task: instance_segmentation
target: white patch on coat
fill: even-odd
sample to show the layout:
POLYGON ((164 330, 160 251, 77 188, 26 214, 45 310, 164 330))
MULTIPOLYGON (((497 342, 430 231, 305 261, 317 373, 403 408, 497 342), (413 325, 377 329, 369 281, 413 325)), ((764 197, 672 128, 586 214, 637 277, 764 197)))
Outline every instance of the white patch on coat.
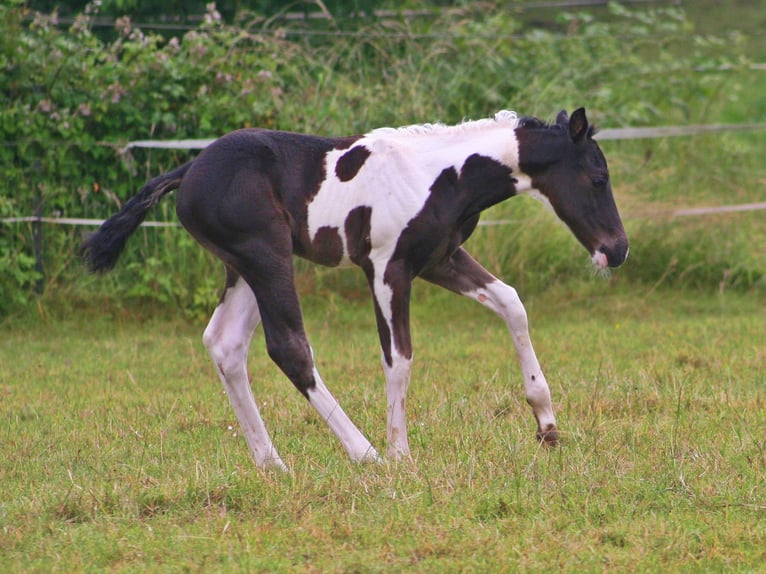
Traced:
POLYGON ((392 344, 391 356, 393 365, 388 365, 384 357, 382 361, 386 382, 387 408, 387 457, 397 459, 410 455, 405 407, 405 402, 410 379, 412 360, 400 355, 392 344))
POLYGON ((463 294, 479 302, 503 318, 510 333, 516 349, 522 371, 527 401, 532 408, 538 423, 538 430, 542 432, 555 428, 556 423, 551 400, 550 391, 536 355, 529 335, 527 315, 525 308, 515 289, 497 279, 483 287, 463 294))
POLYGON ((343 253, 341 265, 349 265, 347 240, 344 226, 348 214, 357 207, 371 207, 370 257, 376 265, 376 274, 384 271, 378 267, 387 263, 398 238, 407 225, 422 209, 430 193, 430 188, 443 170, 452 167, 459 173, 468 157, 476 153, 493 159, 512 168, 512 177, 519 181, 517 191, 524 191, 529 185, 529 178, 518 172, 518 142, 514 131, 518 124, 518 118, 514 112, 500 112, 493 118, 451 126, 429 124, 396 128, 377 128, 353 144, 366 147, 371 153, 355 176, 344 183, 337 177, 335 167, 338 161, 348 150, 332 150, 325 155, 325 168, 326 178, 308 206, 308 236, 313 240, 321 227, 335 228, 342 239, 343 253))
POLYGON ((203 342, 215 365, 241 427, 251 453, 258 467, 287 470, 272 442, 253 395, 247 372, 247 357, 252 335, 260 320, 260 314, 254 294, 245 281, 240 277, 234 285, 226 289, 222 301, 215 310, 203 335, 203 342))

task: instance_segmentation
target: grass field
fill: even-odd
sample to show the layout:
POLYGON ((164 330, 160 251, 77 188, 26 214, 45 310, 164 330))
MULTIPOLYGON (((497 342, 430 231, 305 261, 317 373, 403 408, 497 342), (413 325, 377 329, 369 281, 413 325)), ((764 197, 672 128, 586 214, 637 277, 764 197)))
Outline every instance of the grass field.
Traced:
MULTIPOLYGON (((201 324, 117 308, 84 314, 48 312, 42 321, 6 320, 0 342, 0 389, 4 402, 0 444, 0 570, 4 572, 141 571, 195 572, 556 571, 758 571, 766 562, 766 389, 763 300, 761 295, 682 293, 621 286, 599 280, 571 291, 562 286, 528 299, 533 339, 552 388, 564 442, 559 449, 542 449, 534 440, 535 424, 523 397, 518 369, 502 321, 467 301, 418 285, 413 312, 416 359, 409 405, 413 459, 400 464, 358 465, 351 463, 326 427, 265 356, 261 336, 254 341, 250 363, 256 395, 290 474, 262 473, 254 468, 226 398, 200 343, 201 324)), ((364 297, 307 297, 307 325, 324 378, 355 421, 379 448, 385 447, 384 393, 372 311, 364 297)))
MULTIPOLYGON (((374 465, 352 464, 332 434, 267 357, 258 332, 249 363, 256 397, 290 474, 256 470, 200 339, 222 274, 180 229, 141 230, 113 275, 89 278, 74 255, 80 234, 57 240, 53 229, 47 230, 46 290, 23 310, 11 300, 0 300, 0 572, 759 572, 766 568, 766 269, 764 211, 677 219, 668 214, 682 208, 763 202, 765 132, 603 143, 632 246, 629 262, 606 280, 589 275, 587 255, 566 230, 530 201, 515 200, 486 213, 486 219, 508 219, 525 225, 479 228, 467 247, 518 287, 527 304, 533 341, 551 387, 563 443, 558 449, 540 448, 509 335, 499 318, 469 302, 418 283, 413 301, 414 370, 408 405, 412 461, 374 465)), ((322 73, 293 73, 299 89, 286 89, 283 116, 307 131, 348 133, 384 123, 475 117, 505 105, 541 115, 584 104, 604 128, 635 123, 614 110, 642 111, 641 102, 659 102, 642 124, 762 122, 766 74, 745 67, 678 77, 633 60, 636 75, 624 78, 632 49, 592 39, 605 61, 594 60, 590 42, 529 42, 541 64, 530 85, 506 100, 508 62, 491 17, 487 22, 444 21, 445 43, 356 41, 338 45, 336 62, 302 50, 322 73), (469 31, 482 41, 455 51, 453 37, 469 31), (580 73, 558 86, 570 68, 580 73)), ((382 452, 385 448, 385 396, 373 313, 362 274, 300 267, 307 328, 323 378, 352 418, 382 452)), ((708 48, 724 57, 744 34, 748 63, 764 60, 763 12, 757 2, 684 3, 701 36, 690 35, 689 54, 708 48)), ((152 214, 174 219, 171 201, 152 214)), ((662 30, 664 16, 649 18, 662 30)))

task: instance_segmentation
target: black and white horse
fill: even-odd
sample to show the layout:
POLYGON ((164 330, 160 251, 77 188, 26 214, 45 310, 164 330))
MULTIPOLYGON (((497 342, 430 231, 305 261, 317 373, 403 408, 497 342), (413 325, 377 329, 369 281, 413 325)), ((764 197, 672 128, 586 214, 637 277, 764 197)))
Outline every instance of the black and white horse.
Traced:
POLYGON ((330 138, 258 129, 237 130, 215 141, 190 162, 151 181, 82 245, 92 270, 105 271, 114 266, 126 242, 155 203, 171 190, 178 189, 176 212, 185 229, 226 264, 226 287, 202 338, 228 394, 257 466, 285 468, 264 424, 249 384, 246 362, 251 335, 262 322, 269 355, 326 422, 354 461, 380 458, 375 449, 351 421, 319 376, 305 332, 293 275, 293 254, 327 266, 355 264, 363 269, 371 288, 380 340, 387 395, 387 453, 392 459, 410 455, 404 410, 413 354, 410 335, 409 310, 411 283, 417 276, 479 302, 501 316, 508 325, 520 362, 527 398, 537 422, 539 440, 556 445, 558 436, 549 389, 529 338, 526 312, 515 290, 489 273, 460 246, 475 230, 481 211, 519 193, 531 194, 549 205, 591 255, 595 267, 620 266, 628 254, 628 243, 612 194, 607 163, 594 138, 583 108, 569 116, 562 110, 554 125, 503 110, 491 118, 453 126, 427 125, 377 129, 363 136, 330 138))

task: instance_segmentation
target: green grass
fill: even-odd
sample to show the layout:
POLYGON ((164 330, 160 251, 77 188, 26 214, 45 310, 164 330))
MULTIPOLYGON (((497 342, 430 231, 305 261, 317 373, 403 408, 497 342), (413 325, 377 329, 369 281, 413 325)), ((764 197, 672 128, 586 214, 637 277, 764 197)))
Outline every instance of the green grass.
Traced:
MULTIPOLYGON (((534 421, 525 402, 510 338, 500 320, 468 302, 419 284, 413 311, 416 358, 409 404, 413 460, 402 464, 358 465, 349 462, 336 440, 265 355, 261 336, 254 341, 250 363, 255 393, 291 474, 262 473, 253 466, 231 409, 200 342, 201 325, 126 309, 77 315, 49 308, 43 319, 23 318, 4 322, 0 351, 0 388, 4 402, 1 436, 0 567, 3 571, 350 571, 756 571, 766 560, 766 473, 763 300, 758 294, 708 294, 619 287, 615 280, 570 290, 562 285, 528 300, 532 336, 552 388, 564 442, 560 449, 540 449, 534 440, 534 421)), ((307 325, 323 376, 351 416, 379 448, 385 447, 384 393, 371 304, 351 291, 349 296, 306 297, 307 325)))
MULTIPOLYGON (((526 296, 535 346, 552 389, 564 443, 558 450, 539 449, 509 336, 500 320, 470 303, 419 285, 412 310, 416 357, 408 409, 413 460, 402 464, 354 465, 311 409, 266 357, 261 336, 254 341, 250 364, 257 399, 291 474, 262 473, 253 466, 231 409, 200 342, 204 319, 215 299, 221 269, 179 230, 141 230, 116 274, 89 278, 72 254, 80 236, 57 241, 56 229, 47 229, 46 294, 0 325, 0 414, 0 572, 147 571, 385 571, 635 571, 759 571, 766 562, 766 427, 763 312, 766 292, 763 212, 674 219, 666 214, 677 208, 763 201, 763 132, 603 143, 631 243, 631 259, 606 282, 589 274, 586 255, 564 228, 534 203, 515 199, 487 214, 487 218, 529 220, 521 226, 479 228, 467 247, 526 296)), ((632 52, 621 44, 564 42, 523 44, 543 66, 512 66, 519 49, 487 33, 457 48, 451 38, 434 43, 352 39, 326 63, 327 46, 305 61, 309 73, 281 73, 296 84, 285 92, 278 126, 322 133, 349 133, 384 124, 481 117, 503 106, 551 118, 559 107, 585 105, 602 126, 761 121, 765 75, 742 70, 677 77, 625 58, 632 52)), ((384 388, 372 310, 361 274, 300 267, 308 329, 323 377, 350 415, 380 450, 385 446, 384 388)), ((763 46, 756 19, 739 10, 697 10, 691 17, 705 33, 747 24, 748 59, 762 61, 763 46)), ((512 30, 499 23, 464 20, 443 27, 449 32, 512 30)), ((173 219, 171 202, 151 215, 173 219)))

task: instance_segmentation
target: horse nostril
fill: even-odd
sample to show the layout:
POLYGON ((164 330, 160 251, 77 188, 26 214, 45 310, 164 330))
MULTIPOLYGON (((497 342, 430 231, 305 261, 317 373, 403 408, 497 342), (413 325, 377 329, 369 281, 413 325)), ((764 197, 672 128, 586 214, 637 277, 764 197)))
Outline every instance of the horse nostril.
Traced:
POLYGON ((599 250, 606 255, 609 268, 610 267, 618 267, 624 263, 627 258, 629 250, 629 247, 627 239, 620 239, 615 244, 609 247, 603 244, 599 250))

